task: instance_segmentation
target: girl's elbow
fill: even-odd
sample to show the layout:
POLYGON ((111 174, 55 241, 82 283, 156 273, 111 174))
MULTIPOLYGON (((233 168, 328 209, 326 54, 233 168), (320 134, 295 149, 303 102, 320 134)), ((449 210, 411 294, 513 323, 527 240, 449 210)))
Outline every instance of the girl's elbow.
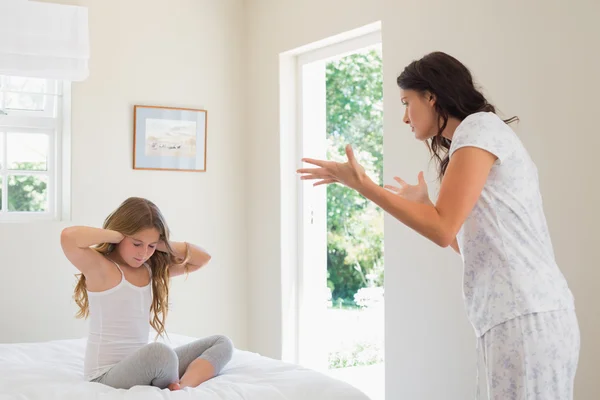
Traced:
POLYGON ((199 268, 206 266, 211 261, 212 257, 210 254, 204 253, 201 258, 197 259, 196 264, 198 267, 199 268))
POLYGON ((63 229, 61 232, 60 238, 63 243, 66 241, 71 240, 74 236, 76 232, 76 227, 72 226, 63 229))

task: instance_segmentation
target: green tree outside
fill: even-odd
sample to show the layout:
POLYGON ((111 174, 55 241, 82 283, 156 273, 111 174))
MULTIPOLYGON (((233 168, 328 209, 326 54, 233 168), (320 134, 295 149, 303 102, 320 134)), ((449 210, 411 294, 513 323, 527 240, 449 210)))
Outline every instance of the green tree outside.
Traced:
MULTIPOLYGON (((40 212, 47 211, 48 200, 47 195, 47 180, 45 177, 33 175, 20 175, 18 171, 26 171, 39 170, 45 168, 45 163, 37 163, 25 162, 23 163, 16 163, 11 166, 14 171, 14 175, 9 173, 7 181, 7 200, 9 212, 40 212)), ((0 199, 2 195, 2 182, 0 177, 0 199)))
MULTIPOLYGON (((352 144, 358 159, 374 182, 383 183, 383 89, 382 58, 378 51, 373 50, 368 52, 354 54, 329 63, 326 68, 327 118, 328 159, 345 160, 345 144, 352 144)), ((364 287, 383 285, 383 211, 354 191, 338 184, 327 185, 328 271, 328 285, 332 292, 333 305, 355 307, 354 296, 358 290, 364 287)))

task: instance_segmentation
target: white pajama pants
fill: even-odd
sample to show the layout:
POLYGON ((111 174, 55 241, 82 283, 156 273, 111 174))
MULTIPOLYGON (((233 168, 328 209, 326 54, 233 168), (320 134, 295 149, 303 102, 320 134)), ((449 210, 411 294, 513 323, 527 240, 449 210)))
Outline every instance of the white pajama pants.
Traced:
POLYGON ((574 383, 579 358, 580 344, 580 332, 575 311, 570 310, 537 313, 521 316, 494 327, 483 335, 479 343, 483 351, 487 374, 489 400, 572 400, 574 383))

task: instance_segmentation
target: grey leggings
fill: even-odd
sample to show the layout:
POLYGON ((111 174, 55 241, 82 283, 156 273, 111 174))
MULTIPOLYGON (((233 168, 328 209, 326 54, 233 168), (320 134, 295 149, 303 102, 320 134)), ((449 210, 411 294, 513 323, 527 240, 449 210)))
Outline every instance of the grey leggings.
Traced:
POLYGON ((231 359, 234 347, 230 339, 219 334, 195 341, 174 349, 163 343, 155 342, 148 344, 121 361, 104 374, 91 381, 101 383, 119 389, 128 389, 137 385, 149 385, 165 389, 170 383, 178 382, 192 361, 198 358, 206 359, 214 368, 216 376, 231 359))

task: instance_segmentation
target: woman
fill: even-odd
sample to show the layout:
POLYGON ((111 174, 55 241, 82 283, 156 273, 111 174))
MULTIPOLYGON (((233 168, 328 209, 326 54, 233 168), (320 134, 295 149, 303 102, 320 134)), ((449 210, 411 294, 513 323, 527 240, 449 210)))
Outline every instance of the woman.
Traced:
POLYGON ((400 178, 395 178, 400 186, 379 186, 370 180, 356 160, 350 145, 346 149, 348 161, 344 163, 310 159, 302 160, 316 167, 298 169, 302 179, 316 180, 315 185, 341 183, 357 191, 403 223, 440 246, 453 248, 462 255, 464 266, 464 296, 467 313, 484 352, 490 399, 572 399, 574 379, 579 358, 580 336, 573 296, 556 262, 542 204, 536 167, 525 148, 508 124, 517 118, 502 121, 495 113, 495 109, 475 87, 470 71, 456 59, 444 53, 435 52, 409 64, 397 79, 405 108, 404 122, 409 125, 418 140, 427 141, 433 156, 437 161, 441 187, 436 205, 430 201, 423 174, 419 174, 417 185, 409 185, 400 178))

